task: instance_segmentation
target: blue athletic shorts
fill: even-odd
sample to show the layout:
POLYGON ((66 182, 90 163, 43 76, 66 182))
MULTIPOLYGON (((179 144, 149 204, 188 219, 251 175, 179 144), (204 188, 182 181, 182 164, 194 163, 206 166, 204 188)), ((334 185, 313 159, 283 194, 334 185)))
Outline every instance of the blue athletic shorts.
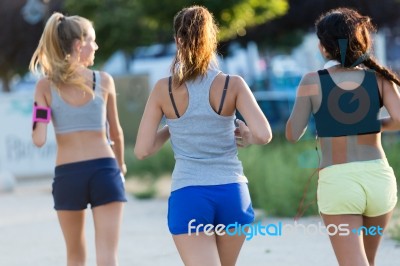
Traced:
POLYGON ((57 210, 81 210, 86 209, 89 203, 92 209, 97 206, 117 201, 126 202, 124 183, 124 178, 115 159, 113 158, 100 158, 91 160, 65 164, 56 166, 55 171, 55 175, 52 186, 52 192, 54 200, 54 208, 57 210))
MULTIPOLYGON (((202 225, 211 224, 215 226, 219 224, 227 225, 237 223, 238 225, 251 224, 254 220, 254 213, 248 188, 247 183, 229 183, 231 184, 200 186, 190 186, 179 189, 172 192, 169 198, 168 209, 168 226, 170 231, 173 235, 189 233, 189 222, 190 224, 190 232, 196 232, 197 225, 204 224, 202 225)), ((199 233, 204 231, 204 226, 197 228, 199 233)))

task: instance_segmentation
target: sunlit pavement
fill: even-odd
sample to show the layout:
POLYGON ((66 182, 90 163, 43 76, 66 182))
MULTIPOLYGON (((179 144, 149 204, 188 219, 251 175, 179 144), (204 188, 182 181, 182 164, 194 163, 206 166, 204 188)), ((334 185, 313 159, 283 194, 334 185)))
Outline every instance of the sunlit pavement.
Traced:
MULTIPOLYGON (((52 207, 53 203, 50 190, 52 180, 20 181, 13 192, 0 193, 0 266, 46 266, 65 265, 65 252, 64 243, 55 212, 52 207)), ((144 266, 149 265, 183 265, 176 250, 166 224, 167 206, 167 199, 138 200, 130 197, 124 211, 124 218, 122 227, 119 257, 121 266, 130 265, 144 266)), ((307 234, 300 230, 295 230, 281 236, 262 236, 258 235, 244 244, 237 265, 241 266, 260 265, 286 266, 287 265, 328 266, 337 264, 327 236, 310 230, 307 234)), ((385 237, 379 250, 376 265, 383 266, 389 266, 396 265, 400 256, 400 249, 395 242, 385 237)), ((87 211, 87 221, 88 265, 95 265, 94 236, 91 213, 87 211)), ((261 225, 274 224, 294 224, 292 219, 267 218, 261 221, 261 225)), ((306 226, 311 224, 316 225, 321 221, 318 216, 309 218, 303 218, 299 221, 306 226)))

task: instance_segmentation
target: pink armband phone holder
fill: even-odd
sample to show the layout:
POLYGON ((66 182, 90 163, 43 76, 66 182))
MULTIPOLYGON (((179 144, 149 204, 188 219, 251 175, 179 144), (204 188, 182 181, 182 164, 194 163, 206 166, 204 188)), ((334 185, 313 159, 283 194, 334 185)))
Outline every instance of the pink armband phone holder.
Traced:
POLYGON ((33 112, 33 122, 38 122, 49 123, 51 119, 51 108, 47 107, 40 106, 34 105, 33 112))

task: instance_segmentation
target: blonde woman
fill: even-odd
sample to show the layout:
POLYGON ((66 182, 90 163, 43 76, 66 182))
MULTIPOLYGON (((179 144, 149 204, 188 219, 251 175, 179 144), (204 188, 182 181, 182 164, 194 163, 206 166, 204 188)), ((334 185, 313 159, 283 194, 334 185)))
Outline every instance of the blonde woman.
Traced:
POLYGON ((31 72, 38 72, 39 68, 44 76, 37 84, 35 88, 32 138, 35 145, 40 147, 46 143, 47 124, 51 121, 55 130, 57 145, 57 153, 53 191, 54 205, 65 240, 67 252, 67 265, 85 265, 86 256, 85 225, 85 210, 88 204, 91 206, 94 220, 97 264, 107 266, 117 265, 117 252, 123 204, 126 200, 123 179, 126 169, 124 162, 124 140, 117 112, 115 87, 112 77, 107 73, 95 71, 87 68, 93 65, 95 52, 98 48, 95 38, 95 32, 91 22, 81 16, 66 16, 55 12, 48 20, 38 46, 31 60, 30 66, 31 72), (106 120, 109 124, 110 137, 115 144, 111 148, 106 135, 106 120))
POLYGON ((251 144, 267 144, 271 139, 272 135, 269 123, 257 104, 248 86, 241 77, 228 75, 221 72, 216 65, 217 29, 213 17, 205 7, 193 6, 182 10, 174 17, 174 34, 177 47, 177 52, 171 68, 171 77, 158 80, 148 100, 139 128, 135 149, 135 154, 139 159, 143 159, 157 152, 170 137, 176 161, 172 179, 172 191, 169 199, 168 226, 180 255, 185 265, 235 265, 236 261, 245 238, 245 234, 236 234, 223 230, 230 225, 243 225, 251 223, 254 217, 251 201, 242 165, 237 156, 237 148, 235 140, 235 111, 239 110, 248 125, 236 119, 239 129, 236 133, 243 138, 237 145, 244 146, 251 144), (167 126, 158 129, 162 116, 166 116, 167 126))

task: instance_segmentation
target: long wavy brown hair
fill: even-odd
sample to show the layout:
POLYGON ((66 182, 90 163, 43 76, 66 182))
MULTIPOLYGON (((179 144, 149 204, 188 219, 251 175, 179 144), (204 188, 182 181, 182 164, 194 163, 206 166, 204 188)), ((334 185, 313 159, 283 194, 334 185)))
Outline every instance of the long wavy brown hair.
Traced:
POLYGON ((185 8, 178 12, 174 18, 174 33, 177 45, 177 52, 171 67, 171 71, 173 78, 175 84, 181 85, 188 80, 192 80, 199 76, 204 76, 211 62, 217 63, 216 56, 218 28, 212 15, 205 7, 199 6, 190 6, 192 7, 185 8))
POLYGON ((315 24, 317 35, 322 45, 333 58, 330 58, 341 62, 342 50, 338 40, 347 40, 347 46, 344 63, 344 67, 349 67, 355 64, 360 57, 364 57, 364 61, 362 63, 367 67, 374 70, 380 74, 385 78, 392 81, 398 85, 400 85, 400 79, 392 71, 378 63, 371 53, 372 45, 371 33, 376 31, 376 29, 372 23, 370 17, 361 15, 355 10, 347 8, 338 8, 329 11, 318 18, 315 24))

